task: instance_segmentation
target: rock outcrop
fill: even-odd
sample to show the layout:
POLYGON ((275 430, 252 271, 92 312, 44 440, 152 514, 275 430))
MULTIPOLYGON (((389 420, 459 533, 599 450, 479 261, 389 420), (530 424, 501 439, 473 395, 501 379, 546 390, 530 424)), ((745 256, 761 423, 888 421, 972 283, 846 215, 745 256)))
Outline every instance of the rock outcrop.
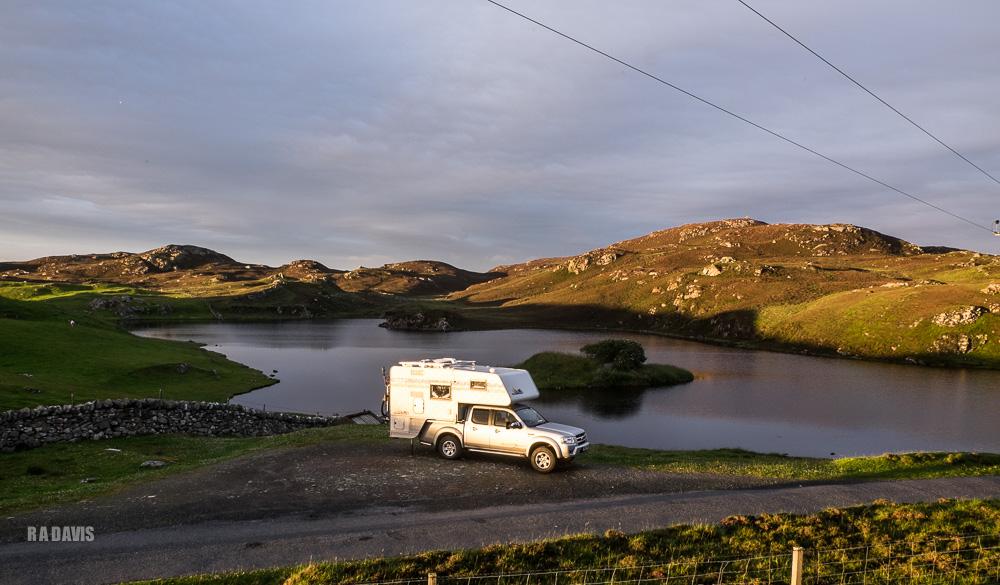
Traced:
POLYGON ((932 322, 937 325, 944 327, 954 327, 971 324, 978 320, 983 315, 990 312, 986 307, 976 306, 968 306, 962 308, 949 311, 936 315, 932 318, 932 322))

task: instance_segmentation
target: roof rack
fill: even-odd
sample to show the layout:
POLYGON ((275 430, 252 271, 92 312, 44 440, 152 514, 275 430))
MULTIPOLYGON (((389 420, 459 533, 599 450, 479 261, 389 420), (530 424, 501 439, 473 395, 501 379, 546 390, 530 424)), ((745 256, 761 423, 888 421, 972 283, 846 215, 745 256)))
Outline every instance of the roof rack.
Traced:
POLYGON ((465 369, 476 369, 476 362, 473 360, 458 360, 454 358, 438 358, 434 359, 425 359, 417 361, 403 361, 399 362, 401 366, 420 368, 442 368, 465 369))

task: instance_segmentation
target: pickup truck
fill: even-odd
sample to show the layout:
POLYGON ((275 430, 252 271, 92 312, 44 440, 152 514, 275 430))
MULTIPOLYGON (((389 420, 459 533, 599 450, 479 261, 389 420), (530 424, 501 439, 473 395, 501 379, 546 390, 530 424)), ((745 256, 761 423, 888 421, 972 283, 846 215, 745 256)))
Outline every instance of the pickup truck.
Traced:
POLYGON ((383 369, 385 391, 381 412, 388 420, 390 438, 416 440, 434 447, 443 458, 456 459, 466 450, 527 458, 535 470, 544 473, 553 472, 558 462, 569 462, 589 449, 586 433, 580 428, 549 422, 524 401, 538 399, 539 391, 528 371, 521 369, 480 365, 472 361, 447 358, 400 362, 390 368, 387 377, 383 369))
POLYGON ((422 443, 434 446, 443 458, 452 459, 460 457, 464 451, 490 453, 527 458, 534 470, 547 474, 555 469, 557 462, 570 463, 577 456, 587 451, 590 445, 583 429, 548 421, 530 406, 515 403, 509 407, 470 405, 465 408, 464 416, 454 423, 431 421, 419 436, 422 443))

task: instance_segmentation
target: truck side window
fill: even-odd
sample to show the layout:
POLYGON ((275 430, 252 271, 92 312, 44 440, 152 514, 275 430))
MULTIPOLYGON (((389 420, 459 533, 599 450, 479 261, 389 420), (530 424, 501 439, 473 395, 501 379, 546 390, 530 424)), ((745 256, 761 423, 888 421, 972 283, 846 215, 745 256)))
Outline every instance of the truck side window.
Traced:
POLYGON ((511 413, 506 411, 496 410, 494 412, 493 425, 498 427, 502 427, 506 428, 508 423, 516 420, 511 413))
POLYGON ((472 421, 474 424, 489 425, 490 410, 486 409, 474 408, 472 414, 472 421))

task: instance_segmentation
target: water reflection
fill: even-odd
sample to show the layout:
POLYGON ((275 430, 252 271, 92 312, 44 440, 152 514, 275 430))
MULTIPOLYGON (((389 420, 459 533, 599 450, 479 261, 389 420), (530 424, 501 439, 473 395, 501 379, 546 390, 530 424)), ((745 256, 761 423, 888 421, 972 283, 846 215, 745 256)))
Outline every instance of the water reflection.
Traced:
POLYGON ((639 412, 642 407, 644 395, 648 392, 670 391, 668 388, 648 389, 603 389, 594 388, 571 391, 543 394, 540 398, 534 401, 542 408, 552 405, 561 406, 576 406, 584 412, 597 416, 603 419, 627 419, 639 412))
MULTIPOLYGON (((568 396, 545 395, 538 408, 549 418, 586 428, 594 441, 646 447, 677 449, 740 447, 752 450, 810 455, 863 454, 910 450, 963 450, 1000 451, 1000 372, 935 369, 740 350, 643 335, 625 335, 644 344, 650 362, 672 363, 697 373, 694 383, 633 393, 591 391, 568 396)), ((277 368, 282 383, 235 398, 234 402, 271 409, 341 413, 378 408, 383 388, 379 368, 404 360, 449 356, 497 365, 516 363, 541 350, 571 351, 607 336, 596 333, 530 330, 428 334, 396 332, 378 328, 376 320, 345 320, 341 321, 250 324, 213 323, 177 325, 140 331, 145 335, 202 342, 234 359, 267 372, 277 368)))

